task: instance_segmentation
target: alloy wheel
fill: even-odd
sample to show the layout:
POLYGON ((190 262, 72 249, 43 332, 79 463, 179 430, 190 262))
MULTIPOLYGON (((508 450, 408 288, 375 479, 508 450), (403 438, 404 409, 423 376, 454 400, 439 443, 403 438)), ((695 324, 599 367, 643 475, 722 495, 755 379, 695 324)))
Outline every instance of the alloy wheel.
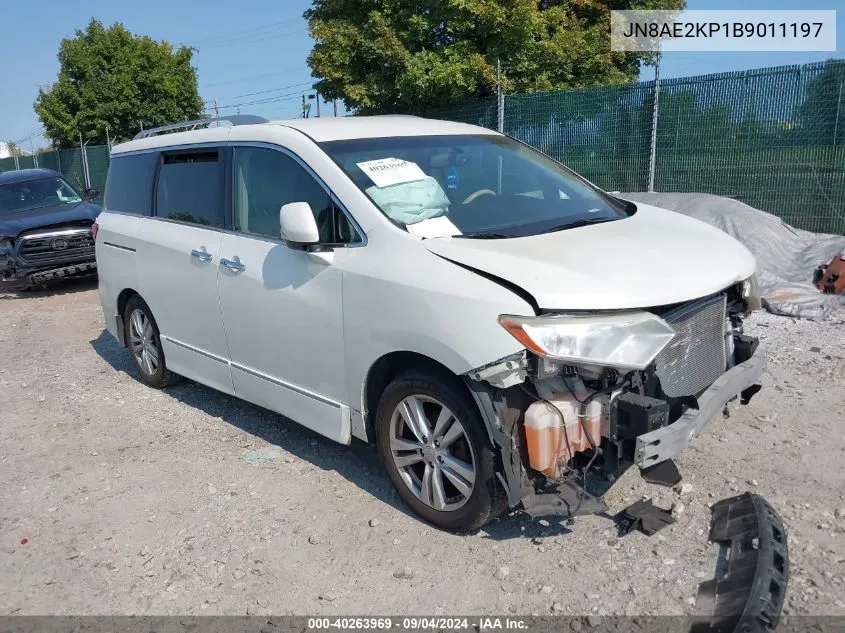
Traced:
POLYGON ((140 369, 150 376, 154 375, 160 366, 158 342, 152 324, 146 314, 142 310, 135 308, 130 315, 130 341, 131 349, 140 369))
POLYGON ((463 506, 471 496, 475 485, 476 461, 470 440, 461 422, 444 404, 429 396, 413 395, 405 398, 398 404, 392 415, 390 425, 390 454, 402 480, 412 493, 426 505, 438 511, 453 511, 463 506))

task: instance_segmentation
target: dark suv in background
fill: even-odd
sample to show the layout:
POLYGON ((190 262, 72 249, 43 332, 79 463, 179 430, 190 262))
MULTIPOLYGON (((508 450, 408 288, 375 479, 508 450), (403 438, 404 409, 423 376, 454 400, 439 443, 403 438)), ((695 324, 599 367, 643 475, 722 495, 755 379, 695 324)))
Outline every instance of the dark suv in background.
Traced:
POLYGON ((47 169, 26 169, 0 173, 0 291, 7 289, 18 290, 41 286, 50 281, 93 274, 96 267, 92 227, 101 208, 91 201, 99 195, 96 189, 87 189, 81 194, 58 173, 47 169))

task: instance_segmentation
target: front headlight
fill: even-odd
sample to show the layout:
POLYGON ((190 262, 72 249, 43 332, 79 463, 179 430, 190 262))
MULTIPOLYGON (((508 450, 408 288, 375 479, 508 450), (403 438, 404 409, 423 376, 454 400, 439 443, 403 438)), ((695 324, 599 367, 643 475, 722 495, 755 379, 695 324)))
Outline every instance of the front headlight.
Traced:
POLYGON ((532 317, 501 315, 498 320, 504 328, 528 349, 541 356, 564 360, 579 364, 592 364, 617 368, 641 370, 648 366, 675 335, 674 330, 658 316, 647 312, 638 311, 617 314, 576 316, 568 315, 555 315, 532 317))
POLYGON ((751 311, 762 309, 761 297, 756 273, 741 283, 741 295, 748 305, 748 309, 751 311))

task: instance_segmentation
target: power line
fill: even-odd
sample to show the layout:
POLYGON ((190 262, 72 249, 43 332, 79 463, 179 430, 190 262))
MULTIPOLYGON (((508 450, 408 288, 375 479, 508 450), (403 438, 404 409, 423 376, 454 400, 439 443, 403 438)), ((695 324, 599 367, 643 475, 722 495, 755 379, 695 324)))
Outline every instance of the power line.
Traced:
POLYGON ((42 127, 24 137, 19 139, 12 142, 18 145, 27 141, 29 141, 43 135, 46 130, 42 127))
POLYGON ((307 64, 296 67, 274 72, 250 76, 232 80, 207 84, 204 87, 208 88, 217 86, 234 84, 261 78, 286 74, 299 71, 308 68, 307 64))
POLYGON ((300 98, 300 91, 297 92, 280 95, 270 98, 245 102, 224 105, 218 107, 221 109, 226 109, 245 106, 263 104, 300 98))
POLYGON ((205 43, 253 34, 263 31, 269 32, 278 27, 298 21, 303 18, 301 17, 291 18, 266 25, 228 32, 196 40, 193 44, 205 43))
MULTIPOLYGON (((309 82, 304 82, 256 92, 235 95, 230 99, 235 99, 240 98, 265 94, 295 88, 301 88, 313 86, 313 81, 307 81, 309 82)), ((203 105, 214 104, 217 100, 216 98, 203 101, 203 105)), ((287 96, 285 95, 276 95, 279 96, 287 96)))
POLYGON ((242 46, 269 41, 291 36, 301 30, 301 24, 297 28, 279 33, 256 38, 255 34, 246 38, 241 38, 209 44, 197 47, 199 51, 210 49, 234 46, 242 46))
POLYGON ((231 98, 239 98, 243 97, 259 95, 282 90, 286 90, 292 88, 298 88, 312 85, 314 81, 308 81, 310 82, 305 82, 262 91, 237 95, 231 98))

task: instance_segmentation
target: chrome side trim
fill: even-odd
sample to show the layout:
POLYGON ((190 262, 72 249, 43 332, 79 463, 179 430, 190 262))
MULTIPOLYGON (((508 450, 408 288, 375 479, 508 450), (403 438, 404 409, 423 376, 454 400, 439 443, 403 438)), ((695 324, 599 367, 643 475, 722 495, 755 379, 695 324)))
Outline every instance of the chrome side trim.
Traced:
POLYGON ((221 233, 224 232, 228 232, 228 230, 222 227, 218 227, 211 225, 206 225, 198 224, 181 220, 177 220, 159 216, 137 216, 147 220, 152 220, 174 224, 176 224, 203 230, 213 231, 221 233))
POLYGON ((278 386, 280 386, 328 405, 341 410, 349 410, 348 406, 322 395, 248 367, 233 362, 167 336, 162 335, 162 339, 177 346, 187 349, 208 358, 228 365, 232 368, 237 369, 253 376, 260 378, 278 386))
POLYGON ((228 360, 190 345, 174 339, 168 336, 161 335, 163 336, 161 338, 175 345, 194 352, 200 355, 224 364, 229 364, 228 360))
POLYGON ((321 395, 298 386, 291 383, 286 382, 250 368, 236 363, 230 363, 231 367, 242 371, 246 373, 265 380, 279 386, 284 387, 290 390, 336 408, 340 409, 347 408, 344 404, 338 402, 321 395))
POLYGON ((117 249, 134 253, 137 252, 135 248, 124 246, 117 244, 109 242, 103 241, 102 245, 111 247, 117 249))
POLYGON ((62 237, 72 235, 81 235, 90 234, 91 232, 90 228, 71 228, 60 230, 37 233, 28 233, 20 237, 20 241, 24 241, 32 239, 42 239, 56 237, 62 237))

